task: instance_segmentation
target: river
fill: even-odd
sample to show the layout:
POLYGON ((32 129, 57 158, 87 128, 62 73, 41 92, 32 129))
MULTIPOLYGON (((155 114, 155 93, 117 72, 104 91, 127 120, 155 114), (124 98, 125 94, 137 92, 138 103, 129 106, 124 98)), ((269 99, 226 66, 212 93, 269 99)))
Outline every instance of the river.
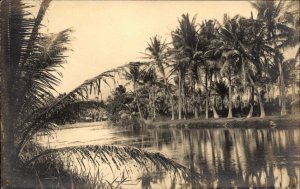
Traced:
MULTIPOLYGON (((254 187, 299 188, 300 168, 300 128, 274 129, 269 128, 263 129, 239 128, 209 128, 189 129, 172 127, 164 128, 147 128, 135 130, 115 128, 103 124, 96 126, 58 130, 50 137, 40 137, 39 140, 41 144, 50 148, 59 148, 71 146, 92 145, 116 145, 137 147, 152 152, 158 152, 200 174, 200 178, 201 182, 205 188, 226 187, 254 187)), ((184 184, 180 180, 176 180, 177 184, 173 184, 172 176, 167 176, 164 172, 155 170, 151 168, 142 170, 140 167, 135 171, 131 171, 130 181, 124 183, 121 188, 195 188, 199 187, 192 184, 184 184)), ((119 178, 117 172, 121 170, 113 171, 113 176, 109 173, 107 169, 100 169, 105 170, 103 174, 109 179, 119 178)))

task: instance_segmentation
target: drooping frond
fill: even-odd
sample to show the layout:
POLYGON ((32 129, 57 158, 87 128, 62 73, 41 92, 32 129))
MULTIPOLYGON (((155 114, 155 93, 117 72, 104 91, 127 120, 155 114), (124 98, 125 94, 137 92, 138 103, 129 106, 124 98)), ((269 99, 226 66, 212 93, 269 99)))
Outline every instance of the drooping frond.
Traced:
POLYGON ((176 174, 186 179, 200 180, 198 174, 183 166, 170 159, 159 153, 155 153, 149 152, 133 147, 125 146, 105 145, 103 146, 83 146, 69 147, 54 149, 50 149, 46 150, 30 159, 27 158, 27 160, 24 164, 24 166, 33 166, 39 163, 39 161, 44 161, 48 158, 54 158, 59 160, 63 160, 66 164, 70 165, 74 165, 74 163, 79 167, 80 165, 81 171, 87 171, 89 166, 98 167, 104 164, 108 164, 112 168, 120 169, 122 167, 129 168, 135 164, 142 167, 147 169, 150 163, 165 170, 176 174))

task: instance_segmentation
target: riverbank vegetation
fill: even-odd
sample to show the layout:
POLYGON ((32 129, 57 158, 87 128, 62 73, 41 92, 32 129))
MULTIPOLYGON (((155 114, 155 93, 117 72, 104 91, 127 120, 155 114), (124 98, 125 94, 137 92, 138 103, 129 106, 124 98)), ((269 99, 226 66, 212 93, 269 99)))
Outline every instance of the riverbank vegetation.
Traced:
MULTIPOLYGON (((230 118, 237 117, 244 117, 249 118, 256 116, 263 118, 267 115, 286 115, 292 111, 291 102, 299 99, 299 53, 299 14, 295 9, 299 10, 298 4, 294 1, 285 2, 281 1, 259 1, 250 3, 259 14, 246 18, 238 15, 231 17, 225 13, 222 23, 216 20, 204 20, 200 23, 196 23, 196 17, 184 13, 178 20, 178 27, 171 32, 172 39, 169 43, 161 37, 156 35, 150 38, 145 50, 146 62, 132 62, 115 70, 112 70, 106 73, 120 73, 131 86, 126 88, 131 90, 123 90, 123 96, 127 96, 127 100, 120 99, 119 90, 123 85, 117 86, 114 92, 106 103, 110 106, 119 103, 123 104, 116 109, 107 109, 115 115, 113 121, 120 119, 121 115, 125 116, 136 112, 141 119, 150 119, 154 120, 169 116, 171 120, 177 119, 202 118, 206 119, 224 117, 230 118), (298 48, 297 52, 293 58, 286 58, 286 49, 298 48)), ((92 85, 100 78, 95 78, 88 82, 92 85)), ((299 102, 292 105, 299 107, 299 102)))
POLYGON ((200 24, 196 22, 196 18, 188 14, 184 14, 179 18, 178 27, 171 32, 172 39, 169 43, 159 36, 151 37, 145 51, 145 61, 133 62, 100 74, 84 83, 67 94, 54 99, 53 93, 60 82, 58 68, 65 63, 66 53, 70 48, 72 28, 53 34, 42 33, 42 21, 51 0, 43 0, 35 17, 29 12, 31 5, 19 0, 1 1, 1 146, 1 187, 6 188, 34 187, 41 188, 55 188, 87 186, 88 181, 69 171, 69 162, 64 161, 69 154, 76 155, 78 164, 82 165, 82 159, 86 159, 96 166, 99 162, 94 159, 101 157, 101 163, 112 163, 119 166, 133 160, 140 166, 146 166, 146 160, 167 170, 180 171, 184 174, 196 176, 184 167, 158 153, 151 153, 131 147, 103 146, 88 146, 47 149, 38 145, 33 139, 36 134, 42 132, 50 134, 53 129, 55 120, 63 115, 59 111, 69 106, 74 99, 88 99, 89 94, 101 95, 101 84, 110 85, 109 81, 125 80, 129 84, 116 86, 114 92, 108 99, 105 105, 109 120, 116 122, 123 118, 135 116, 141 119, 155 120, 162 114, 172 119, 188 119, 189 117, 210 119, 211 118, 242 116, 249 118, 253 116, 265 117, 271 110, 280 109, 280 115, 286 115, 290 104, 287 97, 288 89, 292 91, 291 100, 296 100, 299 93, 299 65, 297 61, 299 50, 293 59, 286 59, 284 51, 288 48, 299 48, 299 8, 297 1, 260 1, 251 3, 258 13, 247 19, 238 15, 231 17, 225 14, 222 23, 215 20, 203 20, 200 24), (106 157, 115 157, 109 161, 106 157), (75 183, 84 182, 83 186, 75 183), (279 92, 279 97, 274 96, 279 92))

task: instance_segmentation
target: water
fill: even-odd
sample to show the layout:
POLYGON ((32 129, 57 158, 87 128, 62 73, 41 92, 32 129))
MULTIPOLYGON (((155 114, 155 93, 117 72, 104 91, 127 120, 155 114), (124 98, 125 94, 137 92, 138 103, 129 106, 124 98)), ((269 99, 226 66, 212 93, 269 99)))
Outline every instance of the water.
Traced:
MULTIPOLYGON (((282 129, 250 129, 236 128, 224 129, 216 128, 182 129, 174 127, 166 128, 157 128, 134 130, 127 130, 108 127, 103 125, 99 126, 60 130, 50 138, 44 137, 40 139, 43 145, 50 145, 49 148, 57 148, 69 146, 86 145, 100 145, 109 144, 138 147, 151 152, 159 152, 181 164, 200 174, 201 182, 205 184, 205 187, 264 187, 287 188, 299 188, 300 164, 300 132, 299 128, 282 129)), ((190 183, 186 185, 180 181, 176 185, 172 185, 172 177, 168 177, 165 173, 156 171, 140 171, 139 175, 134 175, 138 180, 131 178, 132 182, 124 184, 123 188, 167 188, 171 188, 175 186, 178 188, 196 188, 198 187, 190 183)))

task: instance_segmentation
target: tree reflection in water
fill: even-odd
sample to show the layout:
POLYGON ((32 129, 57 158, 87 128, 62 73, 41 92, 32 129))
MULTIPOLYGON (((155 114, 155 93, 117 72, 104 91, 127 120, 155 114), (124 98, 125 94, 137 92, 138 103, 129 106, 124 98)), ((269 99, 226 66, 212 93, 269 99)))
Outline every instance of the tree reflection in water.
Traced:
MULTIPOLYGON (((208 187, 247 187, 251 186, 258 187, 264 187, 295 188, 299 187, 299 178, 300 174, 299 157, 300 135, 299 128, 293 129, 244 129, 240 128, 222 129, 188 129, 166 128, 159 128, 155 129, 148 129, 132 132, 123 132, 122 135, 132 139, 127 141, 126 145, 134 145, 152 151, 158 151, 180 163, 188 167, 193 171, 200 173, 201 178, 208 187)), ((158 178, 151 177, 151 182, 155 182, 158 178)), ((199 186, 192 182, 193 189, 199 186)), ((149 175, 144 177, 149 179, 149 175)))
MULTIPOLYGON (((114 164, 101 167, 103 179, 113 180, 121 175, 118 172, 131 173, 131 183, 126 183, 121 187, 125 189, 142 188, 177 188, 182 188, 251 187, 299 188, 300 165, 300 132, 299 128, 254 129, 248 128, 210 128, 188 129, 184 127, 154 128, 143 128, 132 130, 128 130, 97 126, 97 127, 76 128, 68 130, 61 130, 56 132, 56 137, 40 139, 41 142, 44 141, 44 145, 49 144, 51 148, 79 145, 97 145, 112 144, 126 146, 135 146, 153 152, 159 152, 166 156, 200 174, 195 181, 187 176, 183 179, 176 177, 174 173, 169 173, 160 168, 155 165, 151 165, 144 169, 139 166, 127 167, 113 167, 114 164)), ((94 166, 86 161, 85 166, 90 166, 90 172, 92 176, 99 168, 94 166)), ((75 169, 80 170, 80 166, 75 165, 75 169)))

